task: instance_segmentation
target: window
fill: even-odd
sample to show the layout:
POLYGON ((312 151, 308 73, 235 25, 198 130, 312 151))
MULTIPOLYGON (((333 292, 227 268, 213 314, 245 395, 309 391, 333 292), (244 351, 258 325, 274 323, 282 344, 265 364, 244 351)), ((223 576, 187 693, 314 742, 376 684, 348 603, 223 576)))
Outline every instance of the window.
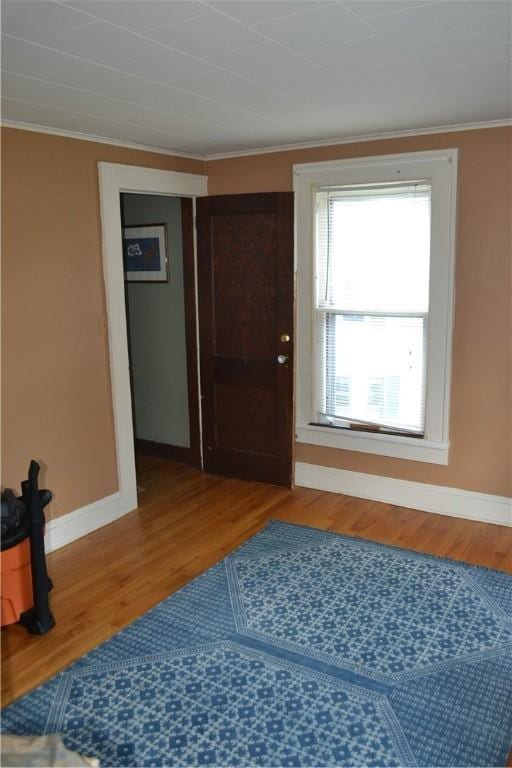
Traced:
POLYGON ((296 166, 297 242, 299 361, 297 372, 297 436, 299 441, 446 464, 448 455, 448 405, 450 368, 456 151, 435 152, 296 166))
POLYGON ((430 249, 430 182, 419 181, 413 184, 319 188, 315 193, 315 254, 317 357, 314 381, 317 411, 315 421, 346 426, 361 424, 412 434, 424 434, 426 340, 427 335, 430 249), (340 380, 352 381, 350 395, 342 400, 331 395, 340 380))

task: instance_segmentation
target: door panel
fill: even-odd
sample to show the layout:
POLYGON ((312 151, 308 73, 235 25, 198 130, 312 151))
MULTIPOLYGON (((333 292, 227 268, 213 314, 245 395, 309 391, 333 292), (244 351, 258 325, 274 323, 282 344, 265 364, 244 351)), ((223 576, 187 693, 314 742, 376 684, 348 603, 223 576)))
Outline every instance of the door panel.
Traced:
POLYGON ((294 294, 293 253, 293 193, 270 193, 199 198, 197 208, 199 312, 204 469, 209 472, 290 486, 292 481, 293 413, 293 316, 294 294), (286 355, 287 362, 278 364, 277 355, 286 355), (287 334, 291 341, 281 341, 281 336, 287 334))

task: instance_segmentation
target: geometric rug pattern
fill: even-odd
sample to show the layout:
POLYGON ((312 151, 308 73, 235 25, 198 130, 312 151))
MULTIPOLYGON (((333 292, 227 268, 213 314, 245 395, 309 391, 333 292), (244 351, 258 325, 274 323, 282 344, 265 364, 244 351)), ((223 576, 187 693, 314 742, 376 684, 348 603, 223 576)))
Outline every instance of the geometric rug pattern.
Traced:
POLYGON ((323 676, 232 645, 227 641, 194 650, 172 653, 144 661, 124 662, 78 671, 62 678, 49 719, 47 730, 80 735, 68 745, 92 755, 101 741, 103 760, 109 765, 135 760, 139 764, 160 764, 164 754, 172 764, 192 765, 249 764, 295 766, 307 759, 327 764, 349 758, 353 764, 366 765, 369 759, 385 765, 411 759, 400 743, 392 714, 384 697, 323 676), (88 722, 94 722, 94 729, 87 729, 88 722), (112 712, 117 713, 116 721, 112 722, 112 712), (164 730, 161 725, 165 720, 168 724, 164 730), (342 710, 343 718, 336 716, 342 710))
POLYGON ((61 733, 68 748, 99 758, 102 766, 501 766, 512 744, 512 577, 503 573, 301 526, 274 521, 232 554, 99 647, 3 711, 2 731, 23 734, 61 733))
POLYGON ((452 662, 483 657, 507 646, 511 639, 510 619, 464 570, 459 570, 437 561, 426 562, 403 553, 384 551, 345 540, 341 540, 302 551, 293 551, 239 561, 228 560, 230 583, 238 631, 370 676, 389 681, 403 679, 452 662))

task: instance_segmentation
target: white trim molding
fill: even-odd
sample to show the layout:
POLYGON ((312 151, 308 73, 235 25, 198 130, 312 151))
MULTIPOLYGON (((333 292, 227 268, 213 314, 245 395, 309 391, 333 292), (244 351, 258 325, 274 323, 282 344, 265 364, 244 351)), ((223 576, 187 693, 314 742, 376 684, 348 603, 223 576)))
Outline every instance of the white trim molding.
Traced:
POLYGON ((444 465, 449 463, 449 412, 451 381, 451 352, 453 321, 457 176, 458 149, 437 150, 363 157, 293 165, 295 200, 297 296, 296 434, 298 442, 444 465), (429 180, 431 187, 431 224, 430 267, 425 400, 425 435, 421 437, 372 433, 319 425, 318 403, 315 394, 318 383, 315 372, 319 370, 320 351, 325 343, 319 336, 315 320, 316 306, 315 300, 314 205, 316 190, 324 187, 395 182, 429 180))
POLYGON ((296 426, 296 436, 297 442, 359 452, 368 453, 402 459, 412 459, 435 464, 448 465, 449 443, 444 441, 435 441, 398 435, 393 435, 374 433, 366 433, 362 431, 353 431, 301 423, 296 426))
MULTIPOLYGON (((131 391, 130 382, 123 264, 122 259, 122 235, 120 193, 127 192, 185 197, 203 196, 207 194, 207 176, 174 172, 129 165, 98 162, 103 249, 103 262, 110 360, 110 367, 119 491, 118 508, 119 516, 137 508, 137 500, 131 391)), ((111 502, 111 496, 96 503, 95 509, 101 509, 101 505, 111 502)), ((81 511, 71 513, 80 517, 81 511)))
POLYGON ((395 139, 437 134, 508 127, 512 127, 512 120, 508 118, 494 120, 457 124, 452 124, 430 127, 371 133, 353 134, 347 136, 327 138, 323 139, 285 144, 221 153, 211 153, 204 156, 205 161, 221 160, 255 155, 277 153, 329 146, 334 147, 340 145, 395 139))
POLYGON ((141 151, 196 160, 204 161, 206 156, 201 154, 197 154, 150 145, 127 141, 120 139, 116 139, 100 135, 86 133, 78 131, 60 129, 48 126, 14 121, 8 119, 4 119, 0 122, 3 127, 40 133, 78 140, 86 141, 141 151))
MULTIPOLYGON (((445 515, 508 526, 512 526, 512 499, 504 497, 447 487, 407 481, 300 462, 295 463, 295 485, 332 492, 445 515)), ((118 519, 131 510, 124 507, 120 492, 111 495, 48 522, 46 527, 45 544, 47 553, 54 551, 118 519)))
MULTIPOLYGON (((81 537, 86 535, 116 520, 132 510, 126 507, 126 502, 119 491, 104 498, 89 504, 74 511, 51 520, 46 524, 45 541, 45 547, 47 553, 58 549, 81 537)), ((132 506, 128 502, 128 507, 132 506)))
POLYGON ((471 520, 507 526, 512 526, 512 498, 444 486, 415 482, 300 462, 295 463, 295 484, 299 486, 337 493, 413 509, 471 520))
POLYGON ((512 127, 512 120, 506 118, 486 121, 444 125, 423 128, 356 134, 308 141, 235 150, 221 153, 191 153, 148 144, 140 144, 98 135, 11 120, 3 119, 0 124, 5 127, 36 132, 123 147, 159 154, 169 155, 204 161, 211 161, 276 153, 328 146, 334 147, 340 145, 386 140, 437 134, 508 127, 512 127))

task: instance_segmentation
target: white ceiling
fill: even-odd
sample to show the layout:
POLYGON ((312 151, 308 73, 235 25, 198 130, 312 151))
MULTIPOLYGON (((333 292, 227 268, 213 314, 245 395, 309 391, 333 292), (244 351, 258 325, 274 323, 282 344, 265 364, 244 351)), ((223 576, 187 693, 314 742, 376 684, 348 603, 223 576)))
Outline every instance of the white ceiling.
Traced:
POLYGON ((2 0, 2 98, 4 119, 202 155, 364 134, 504 119, 511 117, 511 0, 214 0, 2 0))

